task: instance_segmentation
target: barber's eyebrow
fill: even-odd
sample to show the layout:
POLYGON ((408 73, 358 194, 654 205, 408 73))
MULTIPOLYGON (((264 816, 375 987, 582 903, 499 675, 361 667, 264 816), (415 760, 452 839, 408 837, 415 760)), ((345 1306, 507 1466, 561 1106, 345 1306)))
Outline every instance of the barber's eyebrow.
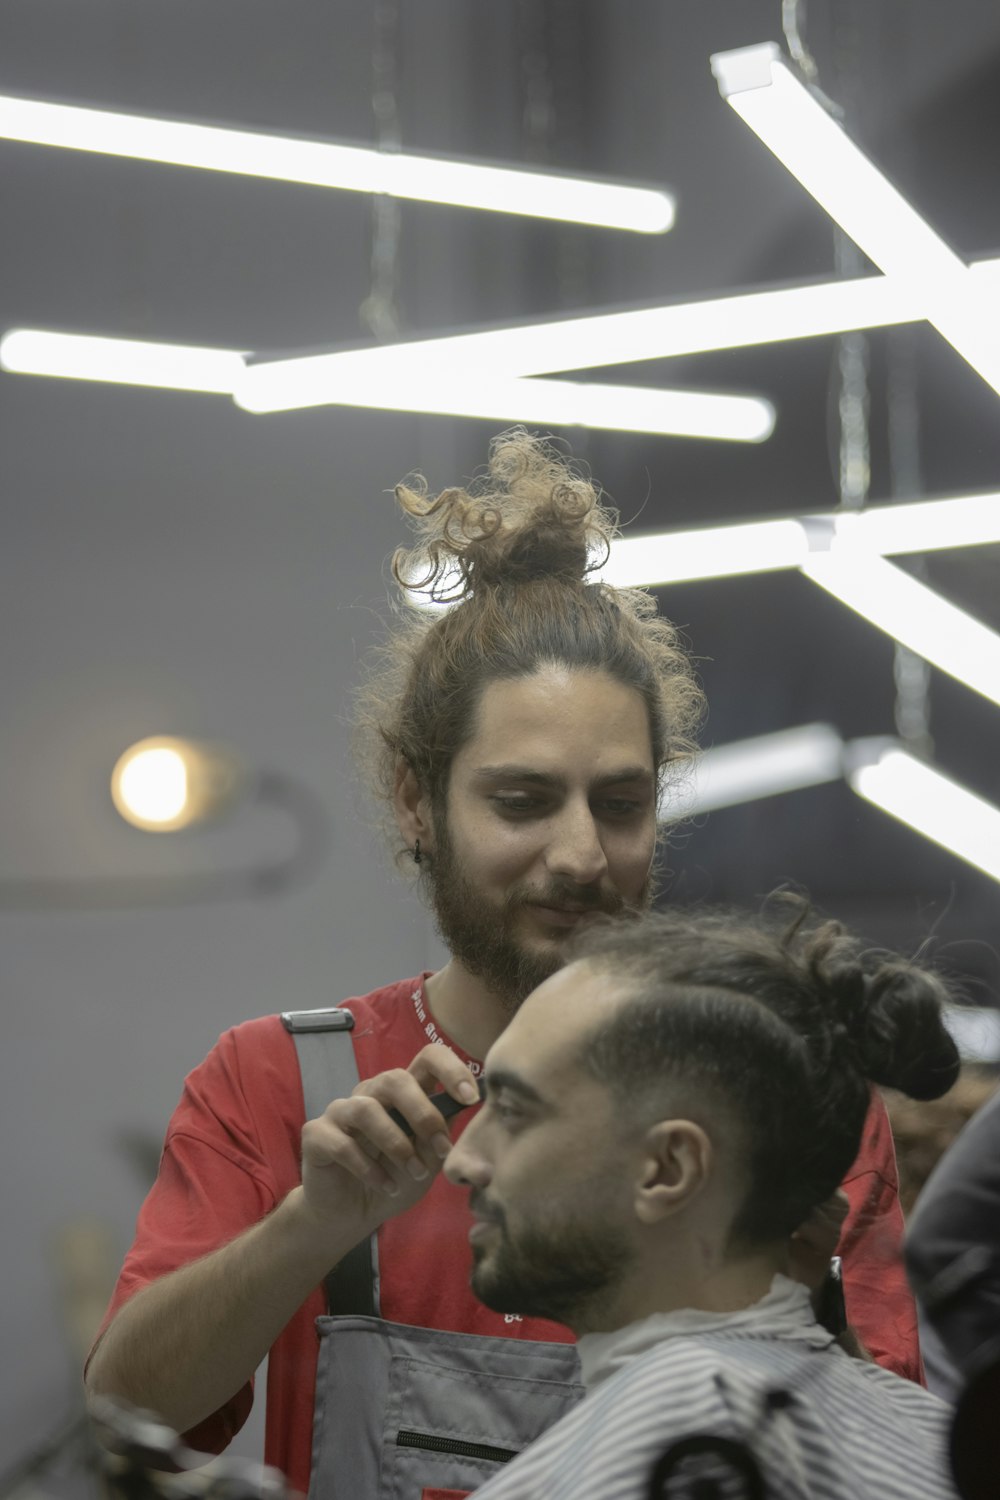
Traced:
MULTIPOLYGON (((559 787, 564 785, 564 778, 554 773, 545 772, 515 763, 481 766, 473 772, 475 778, 485 781, 513 781, 547 787, 559 787)), ((604 774, 595 779, 593 785, 597 790, 620 784, 641 782, 652 786, 654 779, 653 773, 648 766, 639 764, 620 768, 604 774)))
POLYGON ((537 1090, 518 1074, 512 1070, 501 1067, 486 1069, 485 1080, 488 1091, 492 1093, 503 1091, 513 1094, 525 1102, 537 1105, 545 1105, 545 1100, 537 1090))

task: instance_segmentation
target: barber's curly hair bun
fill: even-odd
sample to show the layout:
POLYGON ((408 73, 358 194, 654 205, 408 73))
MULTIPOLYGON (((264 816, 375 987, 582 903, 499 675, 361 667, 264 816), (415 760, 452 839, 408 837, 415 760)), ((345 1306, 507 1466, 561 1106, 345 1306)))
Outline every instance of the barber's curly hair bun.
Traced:
POLYGON ((553 441, 515 428, 492 441, 486 473, 464 488, 449 488, 432 498, 423 479, 414 477, 397 488, 398 501, 416 531, 416 545, 396 551, 391 566, 402 593, 400 614, 357 697, 357 761, 383 806, 389 809, 400 768, 411 770, 437 809, 444 805, 453 758, 473 732, 480 698, 492 683, 520 679, 554 666, 574 672, 603 674, 639 695, 647 712, 653 767, 658 777, 674 774, 691 756, 705 701, 680 634, 657 610, 656 599, 646 590, 614 587, 592 575, 605 561, 617 524, 617 513, 605 503, 600 490, 553 441), (421 592, 426 603, 450 606, 444 610, 418 606, 421 592))
POLYGON ((547 578, 577 584, 605 562, 618 514, 601 503, 600 491, 583 473, 574 468, 553 444, 517 428, 492 440, 486 473, 467 487, 454 487, 428 498, 426 482, 419 476, 396 487, 397 501, 412 520, 419 539, 414 547, 398 549, 391 565, 397 581, 416 592, 425 592, 435 602, 458 602, 481 588, 506 588, 547 578))

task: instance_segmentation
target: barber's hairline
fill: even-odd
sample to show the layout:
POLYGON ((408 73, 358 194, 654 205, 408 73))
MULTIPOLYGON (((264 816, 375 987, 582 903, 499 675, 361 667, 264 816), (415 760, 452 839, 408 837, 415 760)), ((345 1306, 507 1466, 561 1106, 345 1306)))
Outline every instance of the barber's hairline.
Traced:
MULTIPOLYGON (((682 753, 672 754, 666 743, 658 762, 655 752, 653 717, 652 710, 646 696, 637 685, 615 674, 607 663, 591 664, 574 663, 555 657, 540 658, 522 671, 489 670, 483 675, 472 694, 466 734, 460 744, 456 746, 447 765, 440 790, 447 797, 453 765, 459 753, 475 734, 478 715, 483 696, 488 687, 499 682, 513 682, 535 677, 548 668, 562 668, 574 675, 583 676, 603 676, 623 687, 631 689, 641 701, 645 711, 650 744, 654 783, 658 785, 669 765, 685 758, 682 753)), ((415 766, 410 766, 422 786, 422 772, 415 766)))

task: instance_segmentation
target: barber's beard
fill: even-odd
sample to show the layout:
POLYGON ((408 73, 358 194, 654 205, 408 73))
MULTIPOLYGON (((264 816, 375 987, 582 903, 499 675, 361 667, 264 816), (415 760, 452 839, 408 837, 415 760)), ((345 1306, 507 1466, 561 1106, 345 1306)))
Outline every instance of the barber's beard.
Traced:
MULTIPOLYGON (((503 1210, 490 1206, 486 1214, 494 1227, 488 1243, 474 1250, 475 1261, 470 1284, 477 1298, 494 1311, 561 1322, 581 1333, 596 1325, 635 1264, 636 1254, 624 1234, 600 1220, 593 1204, 600 1201, 599 1193, 584 1211, 560 1217, 557 1209, 544 1223, 520 1224, 512 1237, 503 1210)), ((471 1202, 475 1212, 484 1213, 474 1193, 471 1202)))
POLYGON ((500 904, 483 895, 466 874, 455 851, 444 816, 436 819, 434 852, 428 861, 427 870, 438 929, 451 954, 472 974, 479 978, 512 1014, 529 994, 565 964, 564 951, 572 931, 541 946, 528 946, 515 930, 521 913, 529 904, 572 905, 614 916, 647 909, 651 895, 648 882, 635 903, 629 903, 617 892, 557 879, 541 890, 520 886, 512 887, 500 904))

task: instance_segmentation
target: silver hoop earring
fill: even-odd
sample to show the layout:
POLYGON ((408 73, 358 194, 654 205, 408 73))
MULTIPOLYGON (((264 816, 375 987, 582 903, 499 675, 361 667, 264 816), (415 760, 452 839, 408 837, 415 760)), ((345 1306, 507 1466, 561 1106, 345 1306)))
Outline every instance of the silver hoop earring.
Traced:
POLYGON ((422 861, 422 857, 419 838, 415 840, 412 855, 413 861, 415 865, 420 865, 422 861))

